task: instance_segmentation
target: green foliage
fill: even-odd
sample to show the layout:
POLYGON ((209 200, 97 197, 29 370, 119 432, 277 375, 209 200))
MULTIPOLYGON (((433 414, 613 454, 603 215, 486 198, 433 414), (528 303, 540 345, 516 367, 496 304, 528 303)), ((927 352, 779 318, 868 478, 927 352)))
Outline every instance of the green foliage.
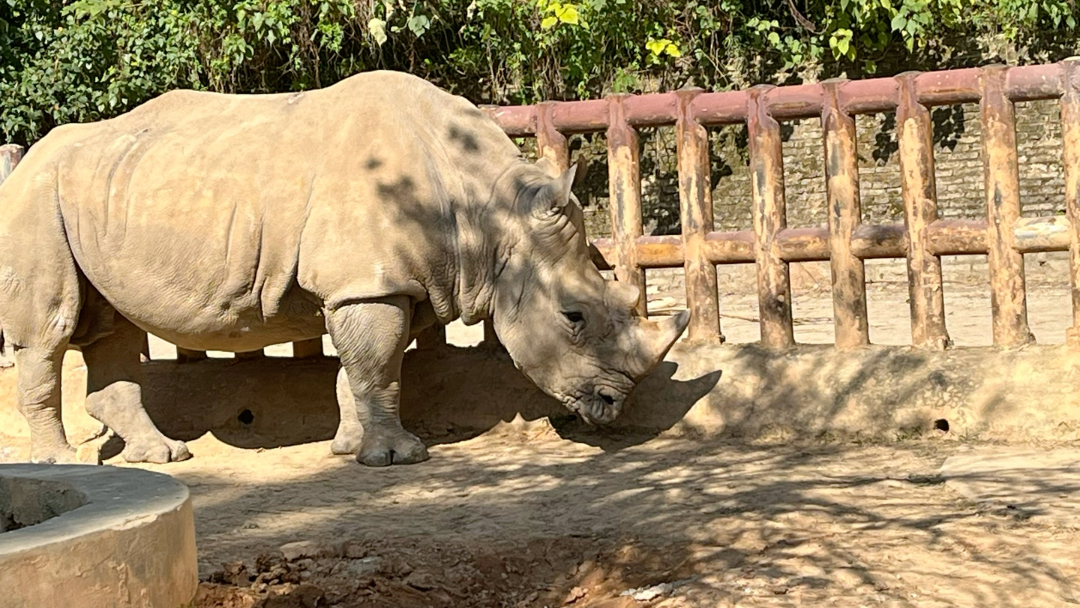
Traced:
POLYGON ((722 89, 806 76, 864 75, 935 66, 946 56, 965 55, 970 63, 982 62, 991 41, 1016 48, 1038 48, 1063 40, 1076 47, 1078 10, 1071 0, 567 0, 0 0, 0 128, 6 141, 33 142, 55 125, 114 116, 167 89, 182 87, 230 92, 275 92, 325 86, 359 71, 382 68, 410 71, 481 103, 528 103, 539 99, 595 97, 609 93, 694 85, 722 89))

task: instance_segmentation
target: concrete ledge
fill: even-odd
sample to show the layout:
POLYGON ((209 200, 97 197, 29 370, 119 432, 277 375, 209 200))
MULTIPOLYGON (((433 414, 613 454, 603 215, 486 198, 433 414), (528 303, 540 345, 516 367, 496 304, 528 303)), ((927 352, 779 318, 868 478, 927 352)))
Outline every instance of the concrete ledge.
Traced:
MULTIPOLYGON (((843 353, 828 346, 803 345, 784 353, 768 352, 755 345, 696 345, 679 343, 660 367, 640 385, 615 427, 648 435, 670 432, 753 439, 810 436, 897 439, 948 425, 948 436, 1011 440, 1080 438, 1080 353, 1065 346, 1032 346, 1010 352, 986 347, 930 352, 907 347, 873 346, 843 353)), ((208 432, 228 444, 248 448, 281 446, 331 439, 337 424, 334 384, 337 359, 298 360, 269 358, 260 360, 211 360, 182 365, 164 361, 145 364, 149 380, 144 394, 148 412, 166 434, 179 439, 194 439, 208 432)), ((402 417, 408 427, 424 433, 430 443, 466 431, 482 432, 520 413, 526 420, 553 415, 558 430, 569 413, 533 386, 504 355, 475 348, 448 347, 441 351, 408 351, 403 372, 402 417)), ((69 365, 65 375, 65 421, 74 440, 101 427, 81 410, 85 370, 69 365)), ((25 423, 14 406, 15 373, 0 371, 0 427, 5 435, 26 436, 25 423)), ((590 433, 575 427, 573 436, 591 442, 590 433)))
POLYGON ((176 608, 189 605, 194 597, 198 582, 193 515, 187 487, 165 475, 137 469, 73 465, 42 465, 14 464, 0 466, 0 485, 14 492, 4 499, 25 527, 0 533, 0 587, 3 591, 2 606, 16 608, 35 608, 73 606, 84 608, 176 608), (56 506, 70 509, 42 520, 56 506))

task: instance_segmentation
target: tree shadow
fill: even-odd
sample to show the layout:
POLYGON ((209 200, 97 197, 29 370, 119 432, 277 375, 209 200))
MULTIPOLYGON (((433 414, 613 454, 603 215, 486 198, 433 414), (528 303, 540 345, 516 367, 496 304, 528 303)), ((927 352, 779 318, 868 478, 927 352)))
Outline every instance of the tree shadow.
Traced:
MULTIPOLYGON (((1023 606, 1053 598, 1076 601, 1071 568, 1033 553, 1025 533, 1044 539, 1050 534, 1016 519, 994 526, 977 506, 957 501, 936 476, 889 473, 898 460, 908 467, 931 466, 936 457, 914 456, 920 446, 894 446, 889 452, 839 445, 748 445, 717 442, 672 442, 658 448, 587 454, 546 441, 535 444, 448 446, 423 466, 373 470, 347 464, 287 482, 255 485, 227 500, 217 500, 236 473, 177 475, 207 497, 196 511, 204 544, 215 557, 252 556, 289 540, 315 540, 342 562, 340 543, 359 543, 364 556, 404 560, 431 579, 417 606, 560 605, 576 592, 584 605, 617 600, 625 590, 665 584, 694 605, 722 605, 740 600, 754 606, 755 596, 788 597, 792 603, 876 599, 906 602, 913 593, 933 595, 944 606, 1023 606), (441 602, 432 590, 461 588, 463 581, 490 592, 441 602), (490 571, 489 578, 466 578, 461 569, 490 571), (942 572, 962 568, 970 575, 955 581, 942 572), (272 500, 276 506, 266 512, 259 505, 272 500)), ((392 596, 409 575, 389 572, 372 577, 316 576, 312 582, 328 590, 348 578, 358 607, 379 593, 392 596)), ((218 564, 203 563, 204 574, 218 564)), ((1062 488, 1048 485, 1048 495, 1062 488)))

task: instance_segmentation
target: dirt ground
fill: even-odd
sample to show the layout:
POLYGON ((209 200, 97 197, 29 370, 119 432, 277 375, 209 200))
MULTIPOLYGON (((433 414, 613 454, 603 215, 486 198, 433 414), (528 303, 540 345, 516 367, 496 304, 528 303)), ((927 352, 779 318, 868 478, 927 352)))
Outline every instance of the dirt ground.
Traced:
MULTIPOLYGON (((373 470, 329 453, 329 441, 258 451, 233 447, 208 434, 188 444, 196 458, 164 466, 136 465, 171 474, 192 488, 202 577, 196 607, 571 607, 858 606, 1062 606, 1080 604, 1080 516, 1079 445, 975 445, 941 434, 887 445, 831 442, 773 445, 662 436, 648 441, 613 434, 563 438, 544 421, 507 423, 477 437, 428 437, 432 459, 420 465, 373 470), (1024 464, 993 459, 1021 448, 1028 451, 1024 464), (1066 463, 1052 470, 1031 465, 1032 459, 1066 463), (1011 462, 980 471, 979 462, 1011 462)), ((989 344, 990 306, 985 287, 956 285, 946 290, 949 331, 959 345, 989 344)), ((872 285, 869 309, 873 342, 889 344, 909 343, 906 292, 902 285, 872 285)), ((1071 320, 1067 286, 1044 286, 1028 294, 1033 330, 1041 343, 1060 343, 1071 320)), ((796 336, 801 342, 832 342, 831 303, 827 295, 809 288, 795 294, 796 336)), ((757 340, 756 302, 752 296, 723 295, 724 330, 731 343, 757 340)), ((660 288, 649 294, 653 310, 682 307, 678 290, 660 288)), ((24 441, 0 438, 0 459, 16 460, 25 454, 24 441)), ((463 345, 480 341, 482 329, 454 326, 449 341, 463 345)), ((155 342, 155 359, 171 348, 155 342)))
MULTIPOLYGON (((507 426, 471 440, 434 446, 430 462, 410 467, 369 470, 346 458, 330 457, 327 442, 258 452, 233 449, 208 436, 191 443, 194 460, 159 468, 190 485, 194 499, 203 586, 196 606, 669 606, 1055 606, 1076 604, 1080 577, 1080 531, 1065 518, 1044 518, 1034 505, 1077 493, 1077 485, 1029 491, 1023 509, 976 500, 946 483, 939 470, 947 457, 1002 446, 972 446, 942 438, 888 445, 827 444, 782 446, 662 438, 620 450, 616 439, 606 450, 563 439, 543 423, 507 426)), ((1052 454, 1063 450, 1040 446, 1035 450, 1052 454)))
MULTIPOLYGON (((198 606, 484 607, 747 606, 1065 606, 1080 599, 1080 509, 1049 511, 1039 506, 1080 498, 1080 483, 1052 483, 1053 474, 1018 465, 977 478, 968 467, 947 482, 941 466, 973 454, 980 463, 1016 447, 965 444, 942 432, 939 437, 891 444, 756 445, 662 437, 643 443, 612 437, 568 441, 542 422, 510 424, 464 442, 441 437, 424 465, 386 470, 365 469, 346 458, 331 458, 326 442, 257 452, 234 449, 208 436, 190 444, 197 458, 166 469, 193 487, 203 578, 198 606), (1003 484, 1024 496, 995 501, 1003 484), (973 478, 991 484, 990 488, 958 485, 973 478)), ((984 286, 956 284, 946 291, 949 331, 960 346, 990 343, 990 297, 984 286)), ((909 343, 904 285, 879 284, 870 287, 871 332, 875 343, 909 343)), ((1043 285, 1028 294, 1032 329, 1041 343, 1061 343, 1071 319, 1066 286, 1043 285)), ((796 297, 796 334, 801 342, 832 342, 831 305, 827 292, 807 286, 796 297)), ((723 297, 725 335, 734 343, 757 340, 755 298, 729 293, 723 297)), ((652 310, 682 307, 680 292, 661 285, 650 293, 652 310)), ((450 342, 466 345, 483 338, 479 327, 454 326, 448 333, 450 342)), ((1024 447, 1048 458, 1080 450, 1046 445, 1024 447)))

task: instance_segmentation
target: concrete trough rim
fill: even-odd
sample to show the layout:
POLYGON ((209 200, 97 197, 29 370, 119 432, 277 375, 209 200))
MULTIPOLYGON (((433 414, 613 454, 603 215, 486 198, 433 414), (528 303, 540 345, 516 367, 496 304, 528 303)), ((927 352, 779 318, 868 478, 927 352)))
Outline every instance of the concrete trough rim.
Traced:
POLYGON ((18 464, 0 464, 0 477, 51 481, 69 484, 86 497, 86 504, 36 524, 15 530, 0 533, 0 557, 38 549, 53 544, 88 538, 98 533, 140 524, 166 513, 181 509, 190 497, 189 489, 168 475, 140 469, 114 467, 107 465, 69 464, 18 464))
POLYGON ((4 495, 5 512, 10 506, 13 519, 24 527, 0 533, 0 589, 5 589, 0 605, 13 608, 38 608, 48 606, 78 606, 82 608, 178 608, 190 606, 197 592, 198 576, 193 510, 188 488, 168 475, 135 468, 88 465, 58 465, 0 464, 0 478, 9 494, 4 495))

